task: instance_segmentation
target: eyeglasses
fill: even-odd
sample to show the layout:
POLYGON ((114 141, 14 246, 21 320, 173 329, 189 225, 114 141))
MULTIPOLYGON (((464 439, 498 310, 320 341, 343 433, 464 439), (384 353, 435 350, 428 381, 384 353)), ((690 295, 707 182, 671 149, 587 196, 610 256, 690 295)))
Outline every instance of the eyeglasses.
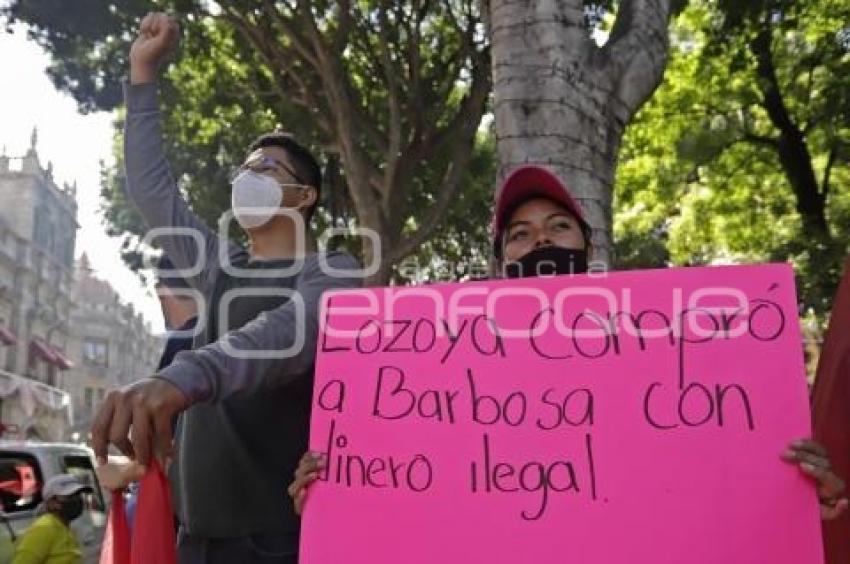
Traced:
POLYGON ((231 183, 242 171, 251 170, 255 172, 266 172, 281 169, 296 180, 299 184, 286 184, 286 186, 300 186, 304 187, 309 186, 291 167, 282 161, 266 155, 262 155, 251 159, 235 169, 230 176, 231 183))

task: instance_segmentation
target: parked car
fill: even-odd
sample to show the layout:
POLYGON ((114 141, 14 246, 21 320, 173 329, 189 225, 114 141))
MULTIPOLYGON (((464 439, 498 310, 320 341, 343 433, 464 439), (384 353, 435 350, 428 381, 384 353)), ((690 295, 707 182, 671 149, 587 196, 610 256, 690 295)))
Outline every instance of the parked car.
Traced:
POLYGON ((95 460, 92 450, 84 446, 72 444, 8 441, 0 440, 0 514, 0 564, 11 563, 14 542, 38 516, 36 510, 42 501, 41 490, 46 480, 57 474, 66 473, 75 475, 84 483, 92 487, 93 492, 85 495, 86 509, 81 517, 72 522, 71 526, 81 546, 84 564, 97 564, 106 523, 108 494, 101 488, 95 473, 95 460))

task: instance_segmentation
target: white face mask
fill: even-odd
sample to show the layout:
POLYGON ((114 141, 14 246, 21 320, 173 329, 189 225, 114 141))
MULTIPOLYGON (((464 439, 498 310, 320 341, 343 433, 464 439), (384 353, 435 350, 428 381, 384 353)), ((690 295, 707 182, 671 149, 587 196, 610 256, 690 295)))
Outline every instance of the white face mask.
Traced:
POLYGON ((235 218, 243 229, 257 228, 265 224, 275 216, 280 208, 283 192, 278 182, 266 175, 249 170, 245 170, 238 174, 232 182, 232 207, 235 218))

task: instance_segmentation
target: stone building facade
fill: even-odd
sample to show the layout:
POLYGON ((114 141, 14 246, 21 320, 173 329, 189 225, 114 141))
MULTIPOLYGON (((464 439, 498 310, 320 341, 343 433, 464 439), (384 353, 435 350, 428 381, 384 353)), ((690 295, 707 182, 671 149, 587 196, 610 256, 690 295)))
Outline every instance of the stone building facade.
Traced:
MULTIPOLYGON (((76 185, 58 186, 53 178, 51 165, 42 166, 37 153, 37 134, 34 130, 29 150, 21 157, 0 156, 0 429, 4 438, 24 438, 59 441, 68 439, 72 425, 86 415, 87 386, 80 384, 80 378, 88 378, 90 364, 86 362, 84 334, 93 323, 86 315, 94 315, 85 301, 76 303, 86 292, 75 287, 79 278, 74 262, 77 222, 76 185), (78 417, 74 415, 74 406, 84 409, 78 417)), ((120 303, 112 290, 112 309, 97 312, 97 316, 117 315, 119 322, 100 321, 113 335, 146 334, 135 347, 148 353, 155 348, 156 341, 137 315, 120 303)), ((92 407, 100 395, 99 389, 124 382, 133 377, 126 368, 118 369, 107 368, 93 392, 92 407)), ((124 361, 125 348, 115 343, 112 362, 128 367, 138 361, 138 376, 144 375, 145 364, 131 355, 124 361)))
POLYGON ((70 320, 71 329, 67 351, 75 366, 66 372, 65 389, 71 394, 74 414, 74 432, 78 438, 85 439, 89 430, 93 414, 110 388, 121 386, 154 373, 162 346, 161 340, 151 334, 150 324, 145 321, 140 313, 135 312, 132 305, 122 303, 117 292, 109 283, 94 276, 89 265, 87 257, 84 253, 76 265, 74 276, 73 303, 70 320))
POLYGON ((77 224, 76 190, 74 186, 57 186, 52 177, 52 165, 42 167, 36 151, 37 136, 34 130, 30 148, 23 157, 15 158, 0 154, 0 330, 0 399, 0 421, 6 427, 4 436, 56 440, 62 438, 72 418, 70 396, 62 390, 66 371, 72 364, 64 350, 68 342, 68 326, 72 285, 72 273, 77 224))

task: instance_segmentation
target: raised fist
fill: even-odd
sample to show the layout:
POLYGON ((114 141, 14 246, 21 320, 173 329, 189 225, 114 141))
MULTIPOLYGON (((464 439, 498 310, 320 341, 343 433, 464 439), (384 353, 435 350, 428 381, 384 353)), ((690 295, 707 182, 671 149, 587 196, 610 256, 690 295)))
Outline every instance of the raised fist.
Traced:
POLYGON ((165 13, 147 13, 141 23, 139 35, 132 45, 130 52, 130 67, 131 82, 135 84, 155 81, 158 70, 162 63, 179 42, 180 28, 176 21, 165 13))

